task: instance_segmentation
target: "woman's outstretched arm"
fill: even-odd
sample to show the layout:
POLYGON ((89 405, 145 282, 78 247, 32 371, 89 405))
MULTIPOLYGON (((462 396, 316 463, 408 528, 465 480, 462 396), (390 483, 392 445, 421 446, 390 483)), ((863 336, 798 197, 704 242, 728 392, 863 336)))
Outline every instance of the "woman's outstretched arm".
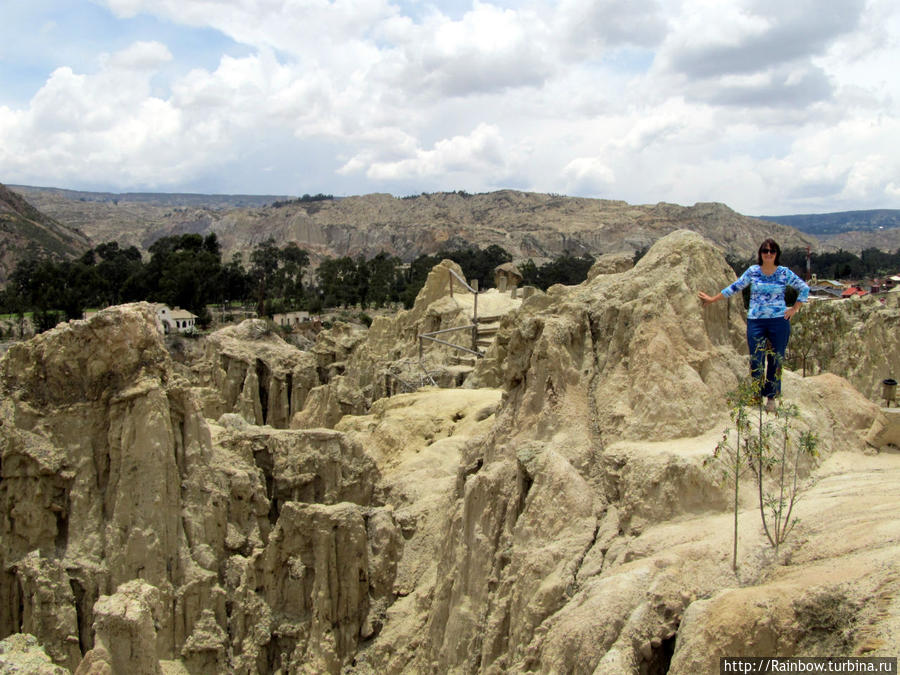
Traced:
POLYGON ((705 293, 701 291, 698 295, 704 306, 706 306, 716 302, 724 297, 721 292, 718 293, 714 296, 710 296, 705 293))

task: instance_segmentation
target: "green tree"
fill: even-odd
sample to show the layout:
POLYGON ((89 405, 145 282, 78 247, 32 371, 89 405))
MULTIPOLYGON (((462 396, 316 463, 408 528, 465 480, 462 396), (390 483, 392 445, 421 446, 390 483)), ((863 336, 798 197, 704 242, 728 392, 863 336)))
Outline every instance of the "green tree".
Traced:
POLYGON ((517 267, 523 278, 522 283, 523 285, 539 287, 539 277, 540 271, 531 258, 527 260, 518 264, 517 267))
POLYGON ((500 264, 512 261, 512 256, 500 246, 493 244, 484 249, 472 247, 464 249, 450 250, 443 250, 438 253, 438 260, 446 258, 458 263, 462 269, 467 280, 478 279, 480 290, 494 287, 494 270, 500 264))
POLYGON ((265 316, 271 314, 267 308, 267 299, 271 297, 271 291, 278 267, 279 251, 272 237, 256 245, 250 256, 250 275, 257 306, 257 312, 259 316, 265 316))
POLYGON ((397 268, 400 263, 399 259, 382 251, 366 263, 368 274, 367 302, 379 308, 399 299, 398 276, 397 268))
POLYGON ((562 255, 538 269, 538 286, 544 290, 557 283, 568 285, 575 285, 581 283, 587 278, 587 274, 594 262, 594 258, 588 255, 577 257, 562 255))
POLYGON ((763 421, 762 404, 759 405, 759 418, 756 437, 750 445, 749 466, 756 480, 758 492, 758 504, 764 532, 777 558, 780 548, 797 522, 792 512, 804 486, 800 482, 801 461, 817 457, 818 437, 811 431, 797 432, 793 427, 793 421, 800 415, 796 405, 785 405, 782 398, 776 408, 774 424, 763 421))
POLYGON ((341 306, 346 307, 357 302, 359 298, 359 281, 356 264, 352 258, 346 256, 338 258, 322 260, 316 272, 323 301, 325 306, 330 307, 341 306))
POLYGON ((249 293, 251 286, 250 279, 243 269, 242 260, 242 255, 239 251, 232 255, 232 260, 221 268, 216 285, 220 292, 218 301, 224 303, 237 300, 243 300, 249 293))
POLYGON ((293 242, 290 242, 279 251, 279 268, 277 274, 277 283, 278 293, 288 307, 294 309, 303 305, 305 293, 303 278, 306 269, 310 261, 308 253, 293 242))
POLYGON ((221 297, 221 290, 216 284, 220 277, 221 261, 214 235, 203 238, 197 233, 161 238, 150 247, 151 258, 146 268, 145 280, 151 299, 190 310, 202 318, 208 315, 206 305, 221 297))
POLYGON ((279 250, 272 237, 256 245, 250 255, 249 283, 257 303, 257 309, 260 315, 271 315, 275 309, 293 309, 303 306, 306 302, 306 291, 303 279, 306 270, 310 264, 309 254, 292 241, 279 250))

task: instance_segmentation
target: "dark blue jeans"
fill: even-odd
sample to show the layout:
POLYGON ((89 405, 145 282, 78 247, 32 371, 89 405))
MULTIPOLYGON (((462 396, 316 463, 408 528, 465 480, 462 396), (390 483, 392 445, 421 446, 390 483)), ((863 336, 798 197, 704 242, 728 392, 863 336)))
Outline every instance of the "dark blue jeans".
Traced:
POLYGON ((752 377, 758 381, 762 378, 763 370, 765 374, 761 395, 770 398, 780 395, 781 391, 781 368, 791 331, 790 321, 783 318, 768 318, 764 319, 747 319, 747 337, 752 377), (767 349, 771 349, 773 353, 767 358, 767 349))

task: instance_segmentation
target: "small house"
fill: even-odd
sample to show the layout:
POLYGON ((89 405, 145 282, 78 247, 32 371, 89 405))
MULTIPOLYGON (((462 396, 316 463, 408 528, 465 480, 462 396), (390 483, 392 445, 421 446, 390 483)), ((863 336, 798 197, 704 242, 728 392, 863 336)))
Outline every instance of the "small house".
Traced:
POLYGON ((163 326, 165 333, 168 334, 172 332, 185 333, 196 330, 196 321, 198 317, 189 311, 176 307, 172 309, 163 304, 156 304, 156 309, 157 315, 163 326))
POLYGON ((296 311, 292 312, 273 314, 273 322, 282 327, 293 327, 310 321, 310 315, 308 311, 296 311))
POLYGON ((847 298, 855 296, 865 296, 869 293, 857 285, 851 285, 842 292, 841 297, 843 298, 847 298))
POLYGON ((831 297, 840 298, 845 288, 844 284, 835 280, 825 279, 818 279, 815 275, 809 280, 810 296, 822 298, 831 297))

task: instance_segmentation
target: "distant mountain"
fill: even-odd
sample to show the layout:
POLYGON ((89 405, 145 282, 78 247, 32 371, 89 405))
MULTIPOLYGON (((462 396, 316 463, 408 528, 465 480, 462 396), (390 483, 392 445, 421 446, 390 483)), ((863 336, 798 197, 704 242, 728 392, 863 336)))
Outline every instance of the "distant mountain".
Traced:
POLYGON ((900 209, 880 209, 814 214, 785 215, 777 216, 758 216, 762 219, 793 227, 803 232, 819 237, 829 235, 836 235, 849 232, 867 232, 900 227, 900 209))
POLYGON ((180 207, 215 208, 219 209, 266 206, 279 201, 290 200, 291 197, 283 195, 226 195, 183 193, 115 193, 80 191, 55 188, 9 185, 8 187, 28 197, 37 196, 42 199, 52 196, 58 196, 61 200, 70 201, 107 203, 115 205, 121 203, 144 203, 159 206, 180 207))
POLYGON ((64 259, 74 257, 91 247, 90 240, 83 233, 66 226, 35 208, 19 194, 0 183, 0 284, 5 283, 18 261, 29 256, 46 256, 64 259))
POLYGON ((774 236, 785 246, 818 246, 818 241, 791 228, 742 215, 719 203, 632 205, 622 201, 581 198, 506 190, 477 194, 461 192, 435 193, 403 198, 382 194, 311 200, 259 197, 269 205, 225 206, 218 196, 190 195, 190 203, 179 201, 182 195, 104 195, 31 187, 17 187, 41 210, 86 232, 95 243, 114 240, 146 250, 159 237, 176 234, 216 232, 226 257, 235 252, 244 252, 271 236, 281 245, 293 241, 310 252, 314 260, 327 256, 374 256, 382 250, 408 261, 422 254, 434 254, 442 248, 500 245, 518 260, 532 258, 537 263, 565 254, 578 255, 641 250, 677 228, 698 231, 730 253, 744 257, 753 254, 764 236, 774 236))

